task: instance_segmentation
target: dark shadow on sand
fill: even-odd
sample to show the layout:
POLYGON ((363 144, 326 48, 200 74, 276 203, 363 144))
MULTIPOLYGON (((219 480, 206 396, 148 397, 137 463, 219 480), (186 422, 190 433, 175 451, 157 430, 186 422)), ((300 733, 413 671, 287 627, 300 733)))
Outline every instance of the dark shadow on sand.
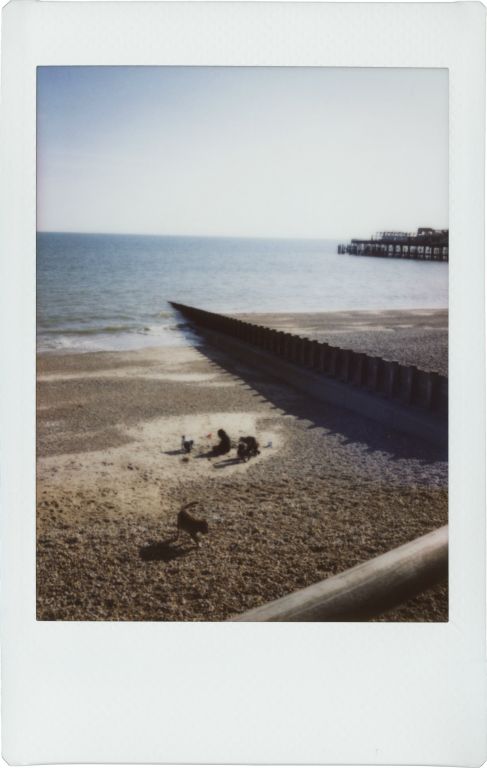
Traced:
MULTIPOLYGON (((195 459, 205 459, 203 458, 209 459, 221 457, 221 456, 226 455, 218 452, 215 452, 213 448, 208 451, 194 456, 195 459)), ((227 452, 230 453, 230 451, 227 452)))
POLYGON ((262 401, 267 403, 281 415, 289 415, 307 422, 308 429, 321 428, 332 434, 339 435, 344 443, 362 444, 370 452, 384 452, 394 460, 415 458, 426 465, 448 460, 448 445, 438 446, 387 428, 363 416, 335 405, 319 401, 301 393, 280 379, 239 362, 205 341, 202 333, 200 337, 199 351, 207 357, 211 365, 230 374, 239 379, 241 388, 252 389, 252 395, 262 401))
POLYGON ((169 539, 158 543, 147 545, 140 548, 139 552, 141 560, 148 561, 163 561, 168 562, 186 555, 193 551, 194 547, 185 547, 178 544, 175 539, 169 539))
POLYGON ((195 459, 209 459, 214 458, 215 454, 214 454, 212 449, 209 450, 209 451, 195 455, 194 456, 195 459))
POLYGON ((222 460, 213 464, 214 468, 222 469, 226 467, 243 463, 239 458, 231 458, 223 460, 222 460))

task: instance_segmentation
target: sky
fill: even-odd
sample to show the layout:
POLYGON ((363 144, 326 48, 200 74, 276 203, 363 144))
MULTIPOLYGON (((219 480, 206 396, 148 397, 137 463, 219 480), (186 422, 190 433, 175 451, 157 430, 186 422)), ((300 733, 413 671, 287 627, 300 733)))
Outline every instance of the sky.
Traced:
POLYGON ((414 231, 418 227, 448 228, 448 73, 446 69, 234 67, 38 67, 37 74, 37 221, 38 231, 266 237, 328 238, 365 237, 382 230, 414 231))

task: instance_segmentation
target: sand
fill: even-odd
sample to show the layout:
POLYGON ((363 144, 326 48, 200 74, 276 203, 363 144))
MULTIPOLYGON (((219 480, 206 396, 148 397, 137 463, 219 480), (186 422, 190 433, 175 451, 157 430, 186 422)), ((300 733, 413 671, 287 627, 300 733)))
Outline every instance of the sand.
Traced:
MULTIPOLYGON (((316 403, 274 380, 204 347, 168 348, 132 352, 40 356, 38 360, 38 411, 37 618, 51 620, 221 620, 333 575, 447 523, 447 460, 441 450, 396 433, 388 433, 379 425, 341 409, 316 403), (218 427, 225 428, 235 442, 240 434, 256 434, 262 446, 261 455, 245 464, 235 461, 235 451, 228 457, 210 458, 208 453, 218 427), (177 512, 183 503, 198 500, 195 513, 209 521, 209 533, 198 548, 184 532, 175 542, 177 512), (195 449, 187 461, 179 449, 182 433, 195 439, 195 449)), ((447 588, 443 585, 385 616, 381 620, 447 621, 447 588)))

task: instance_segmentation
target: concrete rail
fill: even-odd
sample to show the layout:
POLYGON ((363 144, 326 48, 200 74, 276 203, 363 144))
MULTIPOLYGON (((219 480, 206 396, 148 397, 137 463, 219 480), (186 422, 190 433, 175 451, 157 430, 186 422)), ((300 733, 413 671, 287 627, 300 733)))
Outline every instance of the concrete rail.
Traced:
POLYGON ((448 579, 448 526, 444 526, 417 539, 335 576, 289 595, 234 617, 230 621, 252 622, 259 621, 305 622, 318 621, 360 621, 376 617, 399 605, 441 582, 448 579))

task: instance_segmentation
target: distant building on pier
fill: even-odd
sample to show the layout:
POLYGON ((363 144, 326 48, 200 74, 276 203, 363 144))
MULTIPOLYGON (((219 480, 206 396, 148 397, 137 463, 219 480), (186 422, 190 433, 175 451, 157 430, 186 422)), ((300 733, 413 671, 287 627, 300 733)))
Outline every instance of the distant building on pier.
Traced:
POLYGON ((448 230, 437 230, 430 228, 418 228, 417 233, 395 232, 381 232, 369 239, 352 239, 349 244, 338 244, 338 254, 346 253, 356 255, 402 258, 439 261, 448 261, 449 255, 448 230))

